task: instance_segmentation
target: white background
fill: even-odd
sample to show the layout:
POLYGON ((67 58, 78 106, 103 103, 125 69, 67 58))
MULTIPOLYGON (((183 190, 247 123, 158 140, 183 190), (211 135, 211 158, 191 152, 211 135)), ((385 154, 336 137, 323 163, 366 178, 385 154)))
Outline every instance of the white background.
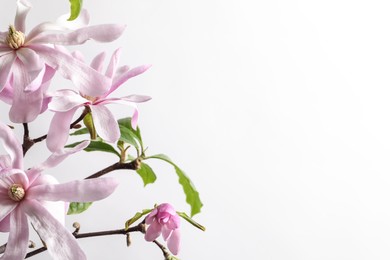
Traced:
MULTIPOLYGON (((89 59, 104 49, 109 53, 123 46, 122 64, 133 66, 150 63, 154 66, 143 75, 131 80, 117 92, 117 96, 134 93, 151 95, 154 99, 140 106, 140 125, 150 153, 166 153, 188 173, 199 191, 204 204, 203 211, 194 218, 208 228, 204 233, 183 222, 181 259, 185 260, 212 259, 306 260, 321 259, 390 259, 390 188, 390 123, 389 87, 390 51, 388 1, 360 1, 338 0, 319 1, 261 0, 257 1, 187 0, 85 0, 85 6, 91 14, 91 24, 108 23, 124 23, 128 26, 122 37, 111 44, 86 43, 81 49, 89 59)), ((172 167, 158 162, 150 162, 158 175, 157 183, 143 188, 139 177, 131 172, 120 171, 110 174, 121 179, 121 185, 109 199, 95 204, 83 215, 68 218, 68 227, 74 221, 80 221, 83 232, 121 228, 125 220, 137 211, 168 200, 179 210, 189 211, 172 167)), ((140 234, 133 234, 133 246, 126 248, 123 236, 79 240, 89 259, 162 259, 161 253, 155 245, 145 242, 140 234)), ((80 157, 73 156, 58 168, 48 171, 62 181, 84 177, 114 162, 113 155, 84 154, 80 157)), ((28 18, 28 29, 40 22, 54 19, 68 10, 68 2, 64 0, 36 0, 28 18)), ((2 0, 0 31, 5 31, 13 19, 15 8, 13 0, 2 0)), ((43 123, 31 123, 32 135, 37 136, 45 132, 51 115, 39 117, 43 123)), ((33 148, 26 159, 33 164, 45 158, 44 144, 33 148)), ((125 107, 112 107, 119 117, 129 116, 125 107)), ((7 106, 2 106, 2 119, 7 122, 7 106)), ((49 259, 47 252, 34 259, 49 259)), ((69 82, 59 80, 64 87, 71 86, 69 82)))

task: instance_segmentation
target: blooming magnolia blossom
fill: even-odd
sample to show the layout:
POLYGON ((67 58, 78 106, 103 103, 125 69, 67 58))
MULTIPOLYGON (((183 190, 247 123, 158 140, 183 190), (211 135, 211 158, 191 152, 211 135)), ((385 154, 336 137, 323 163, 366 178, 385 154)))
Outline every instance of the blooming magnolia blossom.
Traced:
POLYGON ((146 231, 145 236, 145 240, 150 241, 154 241, 161 233, 164 240, 167 241, 167 245, 169 249, 174 255, 178 255, 180 244, 180 233, 179 229, 180 225, 180 218, 174 209, 171 205, 167 203, 163 203, 153 209, 151 213, 145 218, 145 223, 149 225, 146 231))
MULTIPOLYGON (((77 45, 82 44, 90 39, 102 42, 108 42, 117 39, 122 33, 126 26, 108 24, 92 26, 84 26, 90 21, 87 12, 83 11, 80 16, 79 20, 82 25, 80 29, 70 30, 64 24, 47 22, 39 24, 31 30, 29 34, 25 35, 25 19, 31 7, 30 3, 26 0, 17 0, 17 10, 14 25, 10 26, 8 32, 0 32, 0 91, 9 83, 15 89, 13 99, 13 109, 20 113, 24 110, 29 112, 29 107, 33 106, 37 102, 24 102, 27 98, 25 92, 36 91, 45 81, 46 70, 50 67, 59 72, 64 78, 69 79, 81 90, 88 89, 95 95, 100 95, 105 89, 99 88, 99 86, 105 86, 110 83, 110 79, 71 56, 53 47, 52 45, 77 45), (13 74, 13 80, 10 79, 13 74)), ((16 123, 24 123, 32 119, 32 115, 11 117, 11 120, 16 123)))
POLYGON ((0 157, 0 231, 9 232, 8 240, 5 252, 0 258, 6 260, 22 260, 26 255, 29 237, 29 222, 31 222, 41 238, 45 243, 51 256, 56 260, 87 259, 74 237, 56 217, 64 215, 64 203, 73 201, 88 202, 102 199, 110 195, 115 189, 118 183, 113 178, 104 178, 74 181, 62 184, 58 184, 52 177, 40 174, 43 170, 57 165, 69 155, 86 147, 89 142, 84 142, 74 148, 57 152, 51 155, 45 162, 26 171, 23 170, 23 153, 21 147, 8 126, 0 123, 0 137, 5 149, 10 154, 0 157))
MULTIPOLYGON (((77 92, 72 90, 61 90, 54 94, 51 101, 48 106, 50 110, 56 112, 52 119, 47 138, 47 145, 50 151, 55 151, 63 148, 68 138, 69 126, 75 113, 78 108, 86 106, 90 109, 96 131, 99 136, 105 140, 112 143, 118 141, 120 134, 118 124, 114 116, 105 105, 114 103, 130 105, 134 110, 132 118, 132 126, 135 128, 137 124, 138 114, 136 103, 144 102, 150 99, 150 96, 132 95, 119 98, 113 98, 107 97, 115 90, 129 79, 146 71, 151 65, 144 65, 130 69, 126 65, 117 69, 117 65, 119 58, 120 48, 113 53, 105 75, 112 80, 112 84, 98 87, 105 88, 105 92, 101 95, 94 95, 94 86, 90 88, 81 89, 77 92)), ((103 64, 105 57, 105 53, 101 53, 91 62, 91 67, 102 73, 103 69, 103 64)))

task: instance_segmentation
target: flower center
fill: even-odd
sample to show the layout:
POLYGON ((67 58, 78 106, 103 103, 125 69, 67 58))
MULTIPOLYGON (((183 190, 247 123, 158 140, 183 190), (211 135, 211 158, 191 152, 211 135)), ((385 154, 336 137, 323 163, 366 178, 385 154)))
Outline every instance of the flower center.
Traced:
POLYGON ((15 49, 19 49, 24 44, 25 40, 25 35, 20 31, 16 31, 15 27, 12 25, 9 26, 8 34, 6 40, 10 48, 15 49))
POLYGON ((90 101, 92 102, 90 103, 93 103, 98 100, 98 97, 96 97, 85 95, 82 94, 83 97, 90 101))
POLYGON ((8 194, 11 199, 17 202, 21 201, 24 197, 25 195, 25 191, 22 185, 18 184, 13 184, 9 189, 8 194))

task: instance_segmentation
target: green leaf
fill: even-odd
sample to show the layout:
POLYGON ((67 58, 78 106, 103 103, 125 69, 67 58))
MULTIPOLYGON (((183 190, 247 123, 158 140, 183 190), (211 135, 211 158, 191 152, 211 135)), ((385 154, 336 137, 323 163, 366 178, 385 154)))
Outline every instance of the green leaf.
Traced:
POLYGON ((203 231, 207 230, 206 229, 205 227, 195 221, 184 212, 177 212, 178 215, 194 226, 203 231))
POLYGON ((71 202, 68 210, 67 215, 78 214, 79 214, 87 210, 92 204, 92 202, 71 202))
POLYGON ((73 136, 81 135, 85 134, 89 134, 89 130, 86 128, 82 128, 78 130, 77 130, 69 135, 73 136))
MULTIPOLYGON (((124 128, 128 130, 127 131, 131 133, 130 135, 135 139, 137 140, 141 147, 142 149, 143 145, 140 129, 137 125, 137 129, 135 131, 131 125, 131 118, 129 117, 126 118, 123 118, 118 120, 118 122, 119 126, 124 128)), ((122 136, 122 131, 121 133, 121 138, 122 136)), ((133 145, 135 146, 134 143, 133 145)))
MULTIPOLYGON (((90 141, 90 143, 84 150, 88 152, 97 151, 111 153, 116 155, 120 158, 120 154, 116 151, 114 147, 111 146, 111 145, 101 141, 90 141)), ((64 146, 67 148, 75 147, 77 145, 81 143, 82 142, 78 142, 64 146)))
POLYGON ((119 140, 134 146, 134 147, 139 148, 138 142, 135 140, 137 140, 137 136, 129 129, 121 125, 119 125, 120 133, 120 138, 119 140))
POLYGON ((194 185, 186 174, 174 163, 173 163, 169 157, 163 154, 156 154, 158 155, 149 156, 144 159, 152 159, 150 158, 158 159, 162 160, 170 164, 174 167, 177 174, 179 178, 179 182, 182 186, 185 194, 186 196, 186 201, 191 207, 191 216, 193 216, 198 213, 199 213, 203 205, 203 204, 200 199, 199 194, 194 185))
POLYGON ((151 212, 154 209, 145 209, 143 210, 141 211, 143 212, 137 212, 132 218, 127 221, 126 220, 125 227, 126 231, 129 227, 143 216, 151 212))
POLYGON ((142 179, 145 187, 148 184, 154 183, 157 178, 154 172, 150 166, 145 163, 142 162, 141 165, 140 169, 139 169, 136 171, 142 179))
POLYGON ((70 21, 74 20, 78 17, 80 13, 82 8, 83 0, 69 0, 70 4, 70 18, 69 16, 68 21, 70 21))

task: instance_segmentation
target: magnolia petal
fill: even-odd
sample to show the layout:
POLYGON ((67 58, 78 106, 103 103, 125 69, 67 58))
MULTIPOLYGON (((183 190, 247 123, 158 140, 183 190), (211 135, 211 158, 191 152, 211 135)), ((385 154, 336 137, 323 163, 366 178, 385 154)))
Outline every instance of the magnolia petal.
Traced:
POLYGON ((126 65, 124 65, 118 68, 117 69, 113 78, 113 82, 117 81, 118 79, 119 78, 125 73, 130 70, 130 67, 126 65))
POLYGON ((154 221, 154 219, 158 212, 157 208, 154 208, 147 216, 145 219, 145 223, 149 225, 153 223, 152 222, 154 221))
POLYGON ((151 65, 143 65, 134 68, 128 71, 121 76, 115 81, 113 83, 110 89, 106 95, 106 96, 113 92, 114 91, 125 82, 129 79, 143 73, 151 67, 151 65))
POLYGON ((44 65, 44 64, 38 55, 32 50, 28 48, 21 48, 16 51, 16 55, 29 70, 33 71, 38 70, 36 71, 40 71, 43 69, 44 65))
POLYGON ((13 94, 13 89, 11 85, 11 82, 13 82, 13 75, 11 74, 9 81, 5 84, 4 88, 0 91, 0 100, 8 104, 12 104, 13 94))
POLYGON ((10 156, 12 164, 12 168, 21 169, 23 169, 23 153, 21 144, 18 141, 15 137, 11 129, 6 125, 0 122, 0 141, 5 149, 7 153, 10 156))
POLYGON ((10 230, 10 215, 12 214, 8 214, 4 219, 0 221, 0 232, 9 232, 10 230))
POLYGON ((25 200, 25 203, 23 203, 23 209, 29 217, 29 219, 39 234, 40 238, 44 241, 52 258, 56 260, 66 260, 73 259, 82 260, 87 259, 85 255, 79 246, 76 240, 72 234, 59 222, 41 205, 37 201, 33 200, 25 200))
POLYGON ((106 73, 105 75, 110 78, 113 78, 115 74, 121 51, 121 48, 118 48, 113 54, 111 57, 111 59, 106 71, 106 73))
POLYGON ((11 52, 4 55, 0 56, 0 89, 2 89, 8 81, 11 70, 16 59, 16 54, 13 52, 11 52))
POLYGON ((7 245, 4 253, 0 259, 3 260, 19 260, 24 259, 27 252, 28 244, 29 233, 28 224, 27 218, 20 208, 16 208, 12 213, 10 217, 10 233, 8 239, 7 245))
MULTIPOLYGON (((50 124, 46 140, 46 144, 49 150, 53 152, 63 149, 68 139, 70 126, 72 119, 77 109, 78 108, 74 108, 70 110, 65 112, 59 112, 55 113, 50 124)), ((49 106, 50 108, 50 103, 49 106)))
POLYGON ((109 142, 112 143, 116 142, 119 139, 120 135, 119 127, 117 122, 114 116, 110 111, 109 109, 102 105, 93 105, 95 106, 90 106, 92 116, 96 131, 100 137, 109 142))
POLYGON ((90 26, 78 29, 68 33, 46 34, 42 34, 38 35, 31 41, 35 44, 48 44, 71 45, 80 45, 91 39, 100 42, 110 42, 115 40, 121 36, 126 26, 125 25, 109 24, 105 24, 99 25, 90 26))
POLYGON ((25 23, 26 17, 31 8, 31 6, 29 2, 25 0, 18 0, 17 3, 17 9, 14 24, 15 27, 18 31, 25 32, 25 23))
POLYGON ((43 100, 43 95, 46 88, 40 88, 43 77, 43 75, 37 80, 41 82, 37 84, 33 83, 28 87, 36 88, 36 90, 32 92, 26 92, 23 86, 24 82, 18 80, 20 79, 15 79, 13 91, 13 96, 12 105, 9 112, 9 116, 11 121, 15 123, 27 123, 32 121, 36 119, 41 112, 43 100))
POLYGON ((107 91, 107 86, 110 86, 111 80, 85 64, 69 55, 55 49, 51 48, 47 46, 39 45, 30 45, 29 47, 37 52, 46 63, 48 65, 59 72, 63 77, 72 81, 80 91, 82 93, 84 93, 90 96, 99 96, 107 91))
POLYGON ((179 229, 175 229, 170 236, 167 242, 168 249, 172 252, 172 254, 176 255, 179 253, 180 247, 180 238, 181 236, 180 231, 179 229))
POLYGON ((90 101, 84 98, 79 94, 72 90, 60 90, 55 93, 49 105, 48 106, 51 111, 60 112, 65 112, 79 107, 83 105, 83 104, 87 104, 91 102, 90 101))
POLYGON ((28 198, 33 198, 38 200, 55 201, 63 201, 70 202, 74 201, 81 202, 90 202, 94 201, 101 200, 109 196, 117 187, 118 183, 115 179, 111 178, 97 178, 95 179, 77 180, 66 183, 58 184, 50 184, 38 185, 30 188, 28 194, 28 198))
POLYGON ((100 73, 103 73, 103 69, 104 61, 107 53, 103 52, 99 54, 92 60, 92 61, 90 66, 94 69, 100 73))
POLYGON ((145 234, 145 240, 150 242, 155 240, 161 234, 162 230, 162 225, 160 225, 157 221, 153 221, 148 227, 145 234))
POLYGON ((66 14, 59 17, 56 22, 45 22, 38 25, 33 28, 30 32, 26 38, 26 41, 31 44, 35 42, 35 38, 44 33, 48 31, 65 31, 71 29, 77 29, 85 26, 88 25, 89 21, 89 15, 88 13, 84 8, 77 19, 72 21, 68 21, 69 15, 70 14, 66 14))
POLYGON ((9 155, 0 155, 0 171, 4 169, 6 169, 10 168, 12 164, 11 159, 9 155))
POLYGON ((78 152, 82 150, 88 146, 89 145, 89 141, 85 141, 72 148, 62 149, 52 154, 46 161, 39 165, 33 168, 44 170, 42 169, 45 169, 52 168, 56 166, 60 163, 70 155, 78 152))
POLYGON ((163 225, 162 230, 162 235, 164 240, 166 241, 168 239, 171 234, 173 230, 168 228, 166 225, 163 225))

